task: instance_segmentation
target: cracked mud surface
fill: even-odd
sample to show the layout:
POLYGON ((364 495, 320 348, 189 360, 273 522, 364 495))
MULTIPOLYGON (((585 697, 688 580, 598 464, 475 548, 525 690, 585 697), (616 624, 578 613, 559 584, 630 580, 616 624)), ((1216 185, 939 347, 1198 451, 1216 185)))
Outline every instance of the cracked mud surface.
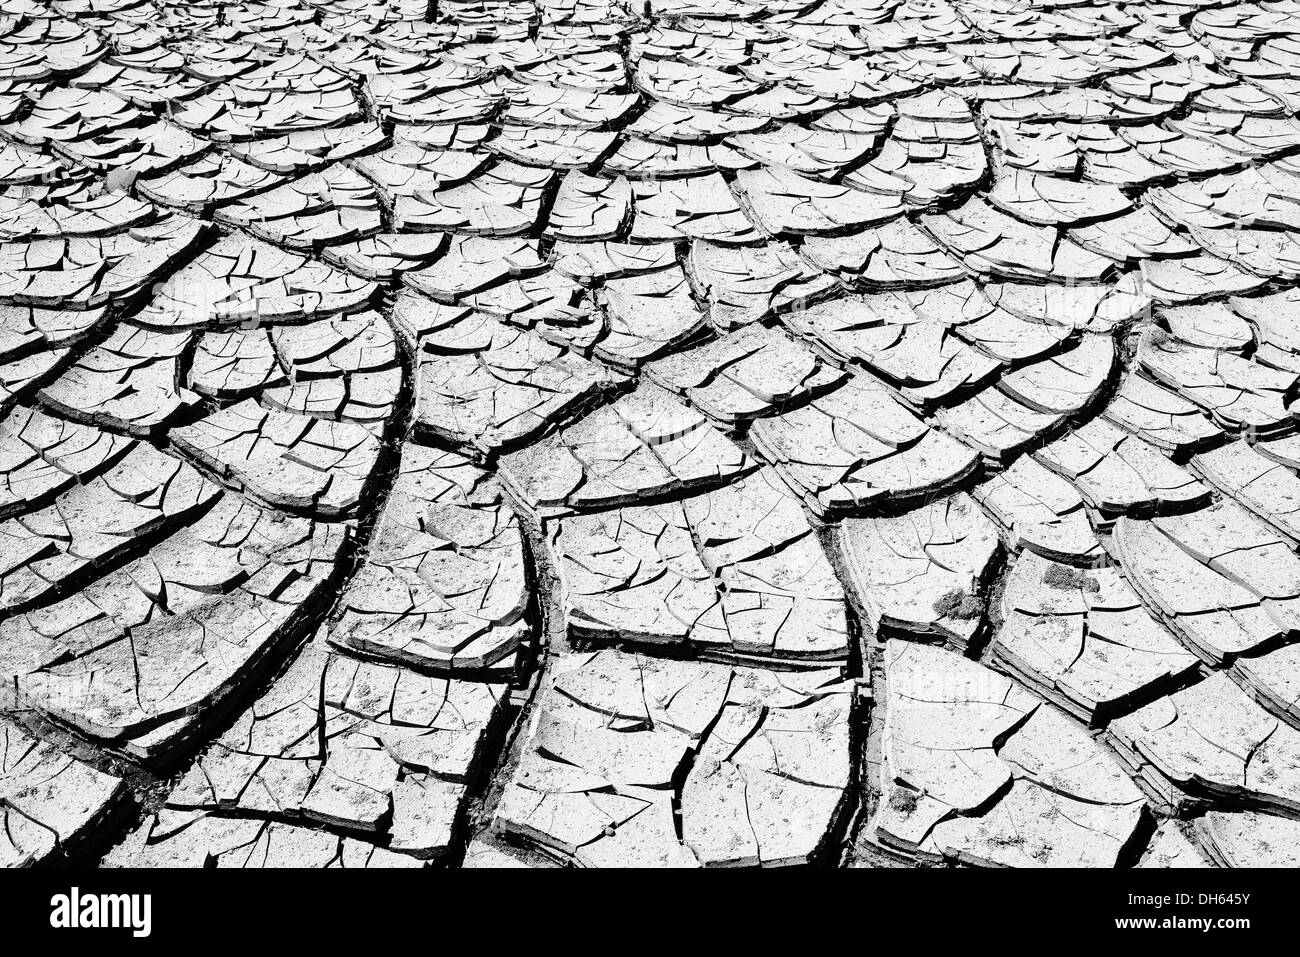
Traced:
POLYGON ((273 0, 12 0, 0 15, 0 863, 119 866, 1294 866, 1300 853, 1300 3, 984 0, 646 0, 273 0))

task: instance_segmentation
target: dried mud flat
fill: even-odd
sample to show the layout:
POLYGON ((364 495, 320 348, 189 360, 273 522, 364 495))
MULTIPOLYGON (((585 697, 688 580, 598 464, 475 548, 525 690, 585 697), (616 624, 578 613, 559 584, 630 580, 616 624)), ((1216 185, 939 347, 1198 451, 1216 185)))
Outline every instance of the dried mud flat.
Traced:
POLYGON ((1300 33, 1300 3, 972 0, 539 2, 10 0, 0 16, 0 863, 147 866, 1294 866, 1300 850, 1300 33))

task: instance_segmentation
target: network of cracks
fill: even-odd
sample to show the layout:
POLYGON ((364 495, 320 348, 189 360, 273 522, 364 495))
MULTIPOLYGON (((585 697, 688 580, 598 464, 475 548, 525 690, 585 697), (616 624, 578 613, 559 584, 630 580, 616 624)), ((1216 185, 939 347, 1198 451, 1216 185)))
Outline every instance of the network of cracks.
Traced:
POLYGON ((6 0, 0 19, 0 863, 252 867, 949 865, 1131 867, 1296 865, 1300 850, 1300 2, 1041 0, 6 0))

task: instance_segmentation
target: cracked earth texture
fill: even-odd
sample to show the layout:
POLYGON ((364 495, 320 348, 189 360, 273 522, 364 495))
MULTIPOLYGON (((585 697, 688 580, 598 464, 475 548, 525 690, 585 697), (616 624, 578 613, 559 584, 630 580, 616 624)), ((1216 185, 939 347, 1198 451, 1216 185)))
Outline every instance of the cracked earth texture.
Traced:
POLYGON ((832 865, 1295 866, 1300 839, 1300 0, 1125 2, 1097 0, 194 0, 6 0, 0 18, 0 863, 269 867, 832 865))

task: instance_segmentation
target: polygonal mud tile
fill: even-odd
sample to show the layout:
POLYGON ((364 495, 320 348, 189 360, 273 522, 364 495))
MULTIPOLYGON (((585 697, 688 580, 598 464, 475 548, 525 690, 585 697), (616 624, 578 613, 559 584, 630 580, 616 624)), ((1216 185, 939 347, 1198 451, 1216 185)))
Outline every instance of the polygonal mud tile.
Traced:
POLYGON ((837 533, 855 595, 866 610, 867 622, 879 637, 898 636, 951 642, 964 647, 972 640, 985 621, 984 583, 992 568, 999 545, 997 529, 975 502, 963 492, 927 503, 897 516, 846 519, 837 533))
POLYGON ((625 640, 641 644, 683 645, 687 650, 715 660, 772 662, 810 666, 820 661, 842 659, 847 652, 848 640, 844 593, 815 534, 795 499, 770 471, 763 471, 718 490, 679 501, 564 518, 548 528, 548 538, 558 572, 566 626, 573 639, 625 640))
POLYGON ((992 643, 991 660, 1090 725, 1163 692, 1192 675, 1198 661, 1146 608, 1115 566, 1081 570, 1025 553, 1017 560, 1006 581, 1002 599, 1002 625, 992 643))

